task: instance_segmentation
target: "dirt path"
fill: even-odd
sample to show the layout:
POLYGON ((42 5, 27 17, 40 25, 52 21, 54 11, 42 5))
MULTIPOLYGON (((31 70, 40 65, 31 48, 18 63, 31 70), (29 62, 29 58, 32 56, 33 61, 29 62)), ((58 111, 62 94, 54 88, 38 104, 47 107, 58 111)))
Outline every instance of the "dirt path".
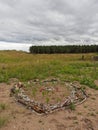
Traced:
POLYGON ((0 128, 2 130, 98 130, 98 91, 88 88, 87 89, 89 96, 89 97, 86 102, 76 107, 76 110, 72 111, 71 110, 67 110, 56 112, 52 114, 45 116, 47 115, 38 115, 35 113, 27 109, 21 105, 15 102, 15 101, 12 96, 11 98, 9 95, 10 93, 10 89, 13 85, 13 83, 10 85, 8 85, 4 83, 0 84, 0 104, 5 104, 5 110, 4 108, 0 109, 0 118, 6 118, 7 120, 7 121, 6 125, 0 128))

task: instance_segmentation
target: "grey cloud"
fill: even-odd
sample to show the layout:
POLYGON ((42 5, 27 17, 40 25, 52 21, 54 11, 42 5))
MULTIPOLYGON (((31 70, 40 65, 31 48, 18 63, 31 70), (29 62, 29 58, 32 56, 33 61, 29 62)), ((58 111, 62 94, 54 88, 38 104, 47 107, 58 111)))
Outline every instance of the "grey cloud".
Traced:
POLYGON ((35 43, 35 44, 40 41, 45 41, 45 43, 49 41, 50 44, 51 39, 55 39, 51 41, 53 42, 56 38, 60 43, 61 39, 65 40, 65 43, 69 41, 69 42, 73 40, 73 42, 76 41, 81 41, 81 40, 86 42, 86 39, 92 42, 93 39, 97 39, 94 41, 97 42, 98 40, 97 35, 98 37, 98 1, 96 0, 81 0, 83 1, 75 0, 26 0, 1 0, 0 3, 0 41, 6 41, 24 43, 24 42, 29 43, 35 43))

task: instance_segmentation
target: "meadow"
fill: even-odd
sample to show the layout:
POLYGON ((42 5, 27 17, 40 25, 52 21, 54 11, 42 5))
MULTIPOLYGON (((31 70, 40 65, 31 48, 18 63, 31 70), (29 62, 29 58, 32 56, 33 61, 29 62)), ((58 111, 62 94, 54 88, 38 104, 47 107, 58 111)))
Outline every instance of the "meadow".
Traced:
POLYGON ((0 82, 4 82, 8 83, 11 78, 16 78, 23 82, 35 79, 39 79, 39 80, 51 78, 58 78, 62 81, 78 81, 82 84, 88 85, 89 87, 93 88, 98 89, 98 85, 97 87, 94 83, 95 80, 98 80, 98 61, 94 62, 91 58, 92 56, 96 55, 95 53, 77 54, 30 54, 25 52, 17 51, 0 51, 0 82), (84 55, 84 60, 82 60, 82 55, 84 55))

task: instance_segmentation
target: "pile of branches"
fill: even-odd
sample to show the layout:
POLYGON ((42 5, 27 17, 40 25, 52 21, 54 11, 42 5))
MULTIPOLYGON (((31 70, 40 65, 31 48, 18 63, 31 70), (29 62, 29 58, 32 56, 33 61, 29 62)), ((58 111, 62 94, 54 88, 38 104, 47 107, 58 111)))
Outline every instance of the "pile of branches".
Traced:
POLYGON ((25 93, 24 88, 23 90, 24 86, 20 81, 19 83, 15 84, 11 89, 10 96, 14 96, 17 102, 18 102, 22 104, 28 108, 40 114, 46 114, 51 113, 57 110, 61 110, 65 108, 68 108, 71 104, 78 105, 82 103, 87 99, 87 95, 84 89, 83 89, 79 86, 75 85, 71 83, 66 83, 67 86, 71 88, 71 92, 70 96, 69 96, 64 99, 66 100, 62 102, 62 101, 58 103, 52 105, 50 104, 46 104, 40 103, 37 101, 30 99, 25 93))

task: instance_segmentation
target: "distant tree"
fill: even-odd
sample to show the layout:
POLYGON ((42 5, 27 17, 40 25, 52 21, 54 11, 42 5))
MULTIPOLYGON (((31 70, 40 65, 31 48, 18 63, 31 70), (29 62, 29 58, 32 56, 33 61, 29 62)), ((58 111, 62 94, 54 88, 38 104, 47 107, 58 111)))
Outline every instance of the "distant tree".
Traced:
POLYGON ((37 54, 43 54, 43 53, 47 54, 62 53, 87 53, 94 52, 98 52, 98 45, 80 45, 82 46, 78 45, 72 45, 62 46, 58 46, 54 45, 56 46, 31 46, 29 49, 30 53, 37 54))

